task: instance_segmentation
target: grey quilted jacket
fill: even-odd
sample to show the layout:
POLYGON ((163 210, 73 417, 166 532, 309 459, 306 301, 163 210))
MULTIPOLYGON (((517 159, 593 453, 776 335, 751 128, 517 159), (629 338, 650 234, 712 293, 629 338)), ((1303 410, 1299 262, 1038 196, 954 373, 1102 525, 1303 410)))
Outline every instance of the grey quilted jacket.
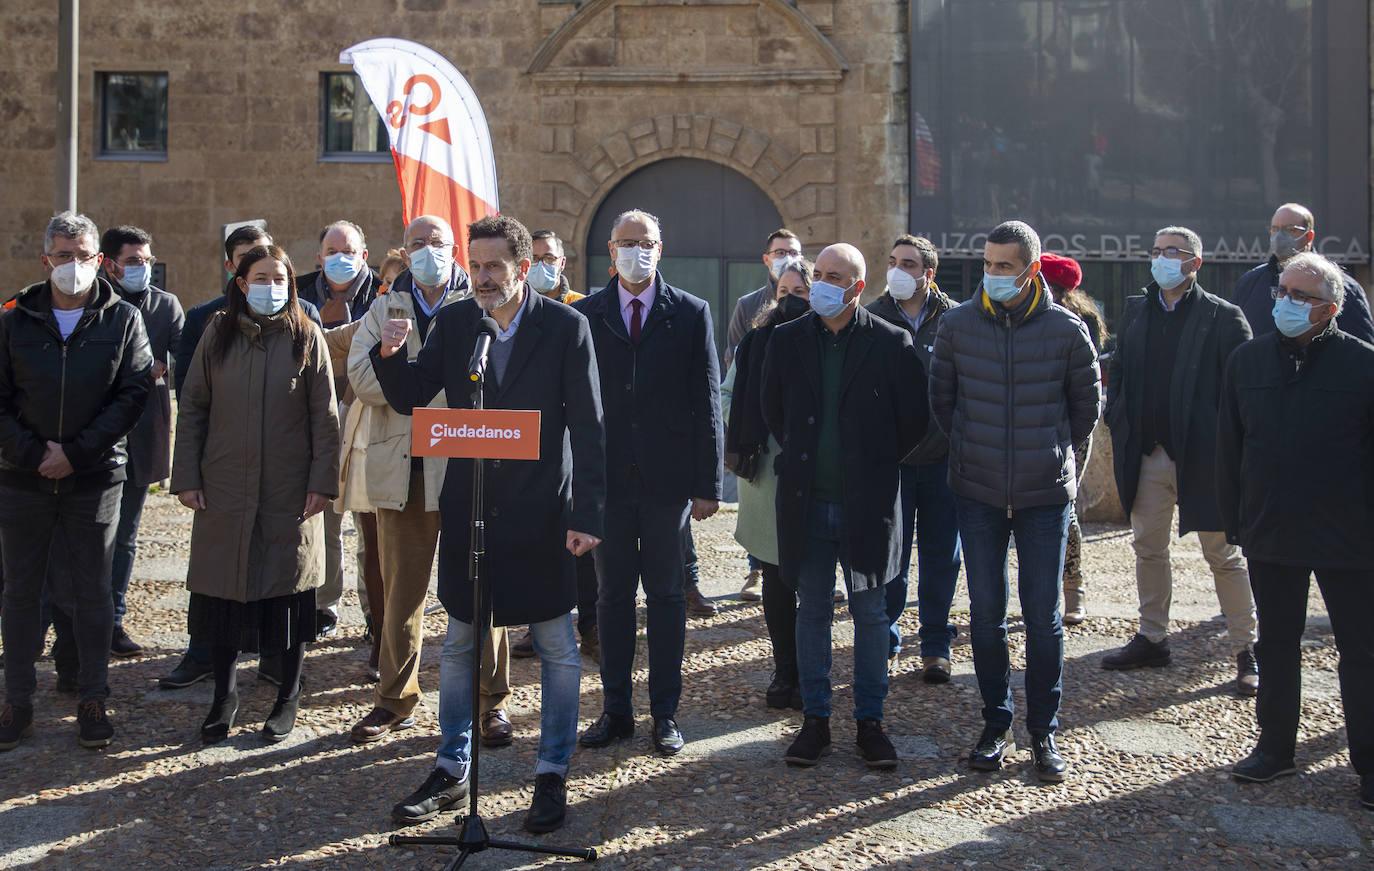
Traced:
POLYGON ((944 314, 936 334, 929 375, 931 407, 935 421, 950 439, 949 485, 957 495, 1009 510, 1068 503, 1076 497, 1074 446, 1086 443, 1098 418, 1101 400, 1099 368, 1085 324, 1069 310, 1052 302, 1037 275, 1033 293, 1012 313, 989 300, 979 285, 973 298, 944 314))

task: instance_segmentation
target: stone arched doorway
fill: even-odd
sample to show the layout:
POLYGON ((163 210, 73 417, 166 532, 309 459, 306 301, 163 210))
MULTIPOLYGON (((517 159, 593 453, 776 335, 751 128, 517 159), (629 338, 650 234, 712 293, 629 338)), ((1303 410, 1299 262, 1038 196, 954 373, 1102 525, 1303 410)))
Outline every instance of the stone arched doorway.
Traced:
POLYGON ((587 289, 592 292, 608 283, 611 260, 606 247, 614 217, 627 210, 639 208, 658 216, 662 223, 664 247, 660 270, 667 282, 709 302, 715 326, 718 349, 722 348, 730 315, 739 297, 763 285, 767 279, 761 259, 767 234, 783 225, 781 216, 770 197, 746 176, 721 164, 695 158, 669 158, 647 165, 630 174, 608 193, 598 207, 585 240, 587 289))

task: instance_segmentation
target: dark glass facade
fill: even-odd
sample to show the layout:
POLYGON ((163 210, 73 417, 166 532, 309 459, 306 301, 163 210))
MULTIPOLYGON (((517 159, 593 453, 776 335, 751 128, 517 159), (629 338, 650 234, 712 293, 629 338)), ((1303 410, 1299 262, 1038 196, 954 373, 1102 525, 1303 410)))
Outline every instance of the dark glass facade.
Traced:
POLYGON ((1369 60, 1367 4, 1326 0, 911 0, 911 228, 930 237, 948 258, 981 257, 982 235, 1002 220, 1023 219, 1038 229, 1048 250, 1077 257, 1085 266, 1085 284, 1113 310, 1118 295, 1148 280, 1144 254, 1159 227, 1182 223, 1201 234, 1207 254, 1202 284, 1225 292, 1241 271, 1267 257, 1269 217, 1283 201, 1300 201, 1315 210, 1318 250, 1349 265, 1369 262, 1369 60))

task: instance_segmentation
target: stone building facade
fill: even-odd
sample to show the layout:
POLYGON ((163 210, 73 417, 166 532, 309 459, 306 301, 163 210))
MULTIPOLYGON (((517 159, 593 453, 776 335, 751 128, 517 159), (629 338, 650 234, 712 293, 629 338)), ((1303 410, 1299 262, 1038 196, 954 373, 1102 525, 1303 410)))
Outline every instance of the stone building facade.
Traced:
MULTIPOLYGON (((566 238, 574 261, 583 255, 596 207, 630 174, 667 158, 693 157, 731 168, 762 190, 812 253, 838 239, 858 244, 870 260, 874 290, 880 289, 889 243, 907 227, 906 3, 863 0, 582 0, 381 0, 274 2, 135 4, 88 0, 81 4, 79 207, 101 225, 132 222, 151 231, 171 289, 188 305, 208 298, 222 287, 218 253, 222 224, 261 216, 304 271, 313 263, 319 227, 346 217, 365 227, 374 264, 401 236, 401 210, 392 163, 322 160, 320 74, 349 70, 336 61, 341 49, 370 37, 393 36, 422 42, 448 57, 470 81, 487 114, 495 149, 502 211, 534 227, 550 227, 566 238), (120 71, 161 71, 168 75, 166 159, 113 159, 97 155, 97 74, 120 71)), ((0 212, 0 267, 9 280, 2 297, 41 277, 42 228, 53 209, 57 4, 28 4, 7 14, 11 50, 0 58, 0 155, 6 209, 0 212)))

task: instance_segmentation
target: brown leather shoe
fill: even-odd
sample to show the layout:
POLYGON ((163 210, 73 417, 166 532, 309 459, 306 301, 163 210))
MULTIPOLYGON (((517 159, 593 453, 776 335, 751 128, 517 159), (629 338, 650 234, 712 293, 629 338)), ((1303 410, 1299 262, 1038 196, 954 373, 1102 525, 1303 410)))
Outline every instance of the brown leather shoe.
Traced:
POLYGON ((350 735, 352 741, 359 744, 377 741, 390 731, 407 729, 415 724, 412 716, 402 717, 382 707, 374 707, 370 713, 352 727, 350 735))
POLYGON ((712 602, 704 598, 701 594, 698 587, 691 585, 685 589, 686 610, 689 615, 698 616, 716 616, 718 612, 717 606, 712 602))
POLYGON ((937 656, 922 656, 923 667, 922 678, 926 684, 943 684, 949 682, 951 670, 950 660, 937 656))
POLYGON ((482 745, 486 747, 500 747, 509 745, 512 741, 512 726, 504 710, 490 710, 483 714, 481 718, 480 734, 482 745))

